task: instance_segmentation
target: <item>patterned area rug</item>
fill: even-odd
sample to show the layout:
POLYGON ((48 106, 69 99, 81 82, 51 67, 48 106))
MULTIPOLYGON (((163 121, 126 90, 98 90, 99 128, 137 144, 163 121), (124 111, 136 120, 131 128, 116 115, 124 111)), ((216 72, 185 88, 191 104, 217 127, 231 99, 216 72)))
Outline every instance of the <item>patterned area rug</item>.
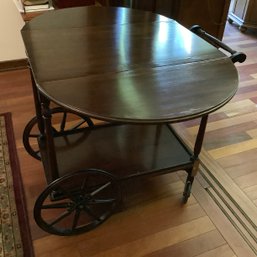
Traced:
POLYGON ((20 171, 15 142, 11 117, 11 113, 6 113, 4 114, 0 114, 0 257, 30 257, 34 256, 31 237, 26 210, 26 204, 24 196, 20 171))

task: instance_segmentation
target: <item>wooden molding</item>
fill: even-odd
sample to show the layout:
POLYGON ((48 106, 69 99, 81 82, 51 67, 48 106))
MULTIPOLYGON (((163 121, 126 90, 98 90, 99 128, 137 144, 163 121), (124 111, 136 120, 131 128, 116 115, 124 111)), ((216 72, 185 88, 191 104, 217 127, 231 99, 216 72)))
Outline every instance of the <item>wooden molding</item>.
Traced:
POLYGON ((20 59, 16 60, 4 61, 0 62, 0 72, 3 71, 13 70, 18 69, 23 69, 28 67, 28 63, 27 59, 20 59))

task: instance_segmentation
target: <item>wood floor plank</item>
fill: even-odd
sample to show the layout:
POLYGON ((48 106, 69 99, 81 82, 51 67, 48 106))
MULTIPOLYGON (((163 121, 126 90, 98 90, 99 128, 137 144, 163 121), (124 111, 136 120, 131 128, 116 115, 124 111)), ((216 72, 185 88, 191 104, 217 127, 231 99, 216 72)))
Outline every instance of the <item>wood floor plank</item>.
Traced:
MULTIPOLYGON (((140 220, 135 223, 127 222, 130 224, 127 226, 122 226, 118 229, 111 229, 112 233, 107 239, 106 234, 102 234, 102 235, 94 239, 89 239, 78 244, 80 251, 90 256, 97 254, 104 251, 110 252, 115 249, 121 245, 126 245, 130 244, 135 241, 140 241, 145 238, 145 240, 150 244, 154 243, 151 240, 151 235, 160 233, 168 228, 173 229, 180 225, 175 226, 168 224, 164 228, 163 222, 156 218, 156 215, 154 220, 149 220, 147 217, 144 222, 140 220), (99 245, 98 249, 95 249, 94 245, 95 245, 98 241, 99 245), (156 221, 163 224, 155 225, 156 221), (140 221, 142 225, 137 225, 140 221), (115 233, 116 235, 112 234, 115 233)), ((185 215, 181 214, 181 216, 184 216, 184 221, 176 224, 185 224, 185 222, 189 221, 189 217, 185 220, 185 215)), ((176 217, 171 213, 170 219, 176 219, 176 217)), ((197 211, 193 206, 189 209, 197 211)), ((179 216, 178 212, 176 216, 179 216)), ((162 216, 160 219, 164 219, 162 216)))
POLYGON ((236 183, 238 184, 240 188, 244 189, 244 188, 252 186, 257 185, 257 171, 251 173, 235 178, 236 183))
POLYGON ((255 139, 250 139, 242 142, 226 146, 214 149, 209 151, 209 153, 212 157, 215 160, 239 153, 247 151, 253 149, 257 148, 257 138, 253 138, 255 139))
POLYGON ((244 100, 242 99, 247 99, 252 98, 250 99, 257 97, 257 92, 253 91, 255 92, 250 92, 239 94, 238 93, 235 97, 234 95, 233 101, 244 100))
MULTIPOLYGON (((242 115, 233 117, 212 122, 209 122, 207 126, 206 131, 207 132, 223 128, 241 124, 246 122, 257 121, 257 112, 253 112, 242 115)), ((198 126, 194 126, 190 128, 189 127, 188 130, 192 135, 194 135, 196 134, 198 130, 198 126)), ((256 95, 257 97, 257 92, 256 95)))
POLYGON ((257 185, 252 185, 254 186, 251 186, 244 188, 244 192, 248 195, 248 197, 254 201, 257 200, 257 185))
POLYGON ((240 82, 240 88, 253 86, 257 85, 257 79, 250 79, 250 80, 242 82, 240 82))
POLYGON ((238 115, 242 115, 242 114, 254 111, 256 111, 256 105, 249 99, 243 99, 243 100, 235 102, 231 102, 226 105, 220 109, 215 112, 217 113, 224 112, 227 116, 228 117, 232 117, 238 115))
MULTIPOLYGON (((231 167, 227 168, 225 168, 226 173, 234 180, 234 179, 251 173, 256 171, 257 161, 256 159, 255 159, 250 162, 242 162, 241 164, 237 165, 232 165, 231 167)), ((224 159, 226 159, 225 157, 224 159)))
POLYGON ((248 122, 241 124, 223 128, 211 131, 205 133, 204 142, 204 147, 207 151, 225 146, 233 144, 242 142, 248 140, 252 138, 247 131, 251 131, 255 129, 256 127, 256 123, 252 121, 253 122, 248 122))
POLYGON ((138 240, 129 243, 118 247, 92 256, 97 257, 132 257, 130 256, 136 257, 143 256, 150 253, 180 242, 213 230, 216 229, 208 217, 203 217, 192 221, 188 223, 185 223, 176 227, 171 228, 138 240))
POLYGON ((216 256, 223 257, 236 257, 236 256, 232 250, 230 249, 228 245, 223 245, 225 246, 217 247, 217 248, 204 253, 196 256, 197 257, 218 257, 216 256))
MULTIPOLYGON (((228 156, 224 158, 219 159, 218 161, 221 166, 226 169, 232 167, 245 164, 250 163, 255 160, 256 160, 257 150, 257 149, 253 149, 251 150, 236 154, 232 156, 228 156)), ((254 165, 252 168, 254 169, 254 165)))
POLYGON ((257 138, 257 128, 254 129, 248 130, 246 130, 246 133, 253 138, 257 138))
POLYGON ((81 257, 84 255, 81 255, 79 251, 75 248, 70 246, 66 246, 62 248, 55 251, 53 256, 53 254, 52 253, 52 257, 72 257, 70 256, 75 257, 81 257))
POLYGON ((223 252, 228 250, 229 248, 231 252, 232 252, 231 248, 227 245, 224 239, 217 230, 212 230, 214 231, 208 232, 206 233, 188 240, 186 240, 182 242, 159 250, 146 255, 143 257, 168 257, 172 256, 187 257, 191 257, 196 256, 215 249, 220 247, 225 248, 223 252))
MULTIPOLYGON (((182 206, 180 202, 181 194, 174 196, 165 198, 145 204, 142 203, 136 206, 132 207, 114 215, 105 223, 98 228, 87 233, 77 236, 74 246, 87 256, 91 256, 101 251, 105 251, 111 248, 115 248, 122 244, 128 243, 148 236, 154 233, 157 233, 168 228, 176 227, 182 224, 205 216, 205 214, 198 204, 196 204, 195 200, 192 198, 188 206, 182 206)), ((54 252, 67 243, 72 244, 68 238, 55 237, 50 240, 46 237, 34 241, 37 254, 42 254, 46 252, 54 252)))

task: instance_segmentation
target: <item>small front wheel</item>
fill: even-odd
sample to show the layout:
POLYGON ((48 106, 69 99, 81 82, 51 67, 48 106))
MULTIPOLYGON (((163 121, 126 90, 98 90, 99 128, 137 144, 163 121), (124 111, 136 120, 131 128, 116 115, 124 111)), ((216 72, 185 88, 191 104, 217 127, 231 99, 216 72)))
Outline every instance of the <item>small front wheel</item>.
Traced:
POLYGON ((120 190, 116 179, 109 173, 101 170, 89 169, 88 170, 76 172, 62 177, 52 182, 40 195, 37 200, 34 207, 34 218, 39 227, 40 227, 47 232, 53 234, 65 236, 78 234, 89 231, 93 229, 105 221, 113 213, 120 201, 120 190))

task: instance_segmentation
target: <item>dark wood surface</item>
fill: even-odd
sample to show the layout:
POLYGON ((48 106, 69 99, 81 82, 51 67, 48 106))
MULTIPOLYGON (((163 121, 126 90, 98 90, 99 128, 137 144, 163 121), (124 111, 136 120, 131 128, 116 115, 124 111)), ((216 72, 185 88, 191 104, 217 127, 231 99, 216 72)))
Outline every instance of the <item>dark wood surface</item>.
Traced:
POLYGON ((74 7, 83 6, 97 5, 106 6, 128 7, 129 7, 130 4, 129 1, 123 0, 52 0, 53 5, 55 9, 64 8, 74 7))
POLYGON ((238 84, 238 78, 236 69, 228 57, 174 21, 148 12, 124 8, 80 7, 49 12, 37 17, 25 25, 22 34, 37 85, 40 91, 55 102, 65 107, 96 118, 125 122, 148 123, 168 122, 179 121, 201 116, 219 108, 229 101, 236 92, 238 84))
MULTIPOLYGON (((178 166, 181 169, 190 169, 192 166, 192 152, 180 144, 174 131, 166 125, 124 125, 110 126, 106 125, 93 130, 89 129, 83 130, 79 133, 75 133, 68 136, 58 136, 54 138, 58 164, 59 177, 72 172, 82 170, 86 167, 93 167, 110 172, 117 178, 123 180, 151 174, 162 174, 178 170, 178 166)), ((41 139, 41 152, 46 171, 48 169, 45 145, 45 139, 41 139)), ((50 175, 46 178, 50 181, 50 175)))
POLYGON ((197 24, 204 28, 207 32, 220 39, 222 39, 227 17, 230 1, 230 0, 170 0, 132 0, 132 7, 134 8, 151 11, 172 18, 176 20, 185 26, 189 28, 194 25, 197 24))
POLYGON ((93 5, 95 4, 95 0, 52 0, 52 1, 54 8, 64 8, 80 6, 86 6, 93 5))
POLYGON ((62 8, 78 6, 99 5, 106 6, 129 7, 146 11, 149 11, 163 15, 176 20, 185 26, 189 28, 194 25, 197 24, 204 28, 207 32, 221 40, 222 39, 226 22, 230 3, 230 0, 208 0, 204 1, 200 0, 53 0, 53 4, 55 8, 62 8))

